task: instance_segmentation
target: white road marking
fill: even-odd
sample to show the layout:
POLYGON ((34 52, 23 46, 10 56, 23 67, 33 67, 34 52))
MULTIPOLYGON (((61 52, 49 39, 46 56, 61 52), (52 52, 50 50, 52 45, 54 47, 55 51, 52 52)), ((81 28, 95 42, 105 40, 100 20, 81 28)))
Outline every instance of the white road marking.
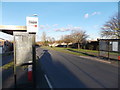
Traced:
POLYGON ((46 80, 48 84, 51 89, 52 90, 53 90, 53 88, 47 76, 45 75, 44 75, 46 80))

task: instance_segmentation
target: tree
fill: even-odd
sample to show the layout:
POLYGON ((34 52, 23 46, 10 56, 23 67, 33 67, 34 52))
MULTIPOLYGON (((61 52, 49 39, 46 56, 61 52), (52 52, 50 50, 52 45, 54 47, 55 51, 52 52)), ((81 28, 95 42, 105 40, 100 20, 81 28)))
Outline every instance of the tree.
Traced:
POLYGON ((55 42, 55 38, 53 37, 46 37, 48 38, 48 42, 51 44, 53 44, 55 42))
POLYGON ((41 38, 44 43, 47 39, 46 33, 44 32, 43 31, 41 38))
POLYGON ((120 18, 118 17, 118 13, 117 15, 114 15, 109 21, 105 23, 101 29, 102 29, 101 34, 102 37, 117 38, 120 39, 120 18))
POLYGON ((43 44, 43 45, 47 45, 48 40, 47 39, 46 33, 44 32, 43 32, 41 37, 43 44))
POLYGON ((55 43, 56 43, 60 44, 64 41, 60 39, 60 40, 55 41, 55 43))
POLYGON ((72 36, 70 35, 65 35, 63 38, 63 40, 66 44, 67 42, 67 47, 68 49, 68 45, 71 41, 72 43, 72 36))
POLYGON ((78 49, 80 49, 80 44, 81 44, 87 40, 85 39, 89 36, 86 34, 86 31, 80 30, 78 31, 73 31, 71 34, 73 43, 78 43, 78 49))

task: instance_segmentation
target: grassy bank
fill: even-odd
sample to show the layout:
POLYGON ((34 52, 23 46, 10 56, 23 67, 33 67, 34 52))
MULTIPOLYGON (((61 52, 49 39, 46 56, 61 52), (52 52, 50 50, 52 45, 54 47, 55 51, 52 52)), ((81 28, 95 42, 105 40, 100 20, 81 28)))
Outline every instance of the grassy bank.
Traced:
POLYGON ((14 62, 12 62, 14 61, 10 62, 0 67, 0 68, 4 69, 8 69, 14 66, 14 62))
MULTIPOLYGON (((80 49, 67 48, 55 47, 50 48, 52 47, 46 47, 44 46, 41 48, 45 48, 50 50, 54 50, 66 53, 68 53, 81 56, 89 56, 98 57, 99 55, 99 51, 95 50, 92 50, 80 49)), ((109 54, 111 55, 109 57, 113 59, 117 59, 118 57, 118 53, 110 52, 109 54)), ((105 57, 107 57, 108 54, 107 53, 105 57)))
POLYGON ((91 50, 77 49, 67 48, 53 47, 51 47, 53 48, 44 46, 41 48, 45 48, 50 50, 54 50, 66 53, 70 53, 71 54, 85 56, 89 56, 89 55, 85 53, 88 53, 94 55, 96 55, 97 57, 98 51, 91 50))

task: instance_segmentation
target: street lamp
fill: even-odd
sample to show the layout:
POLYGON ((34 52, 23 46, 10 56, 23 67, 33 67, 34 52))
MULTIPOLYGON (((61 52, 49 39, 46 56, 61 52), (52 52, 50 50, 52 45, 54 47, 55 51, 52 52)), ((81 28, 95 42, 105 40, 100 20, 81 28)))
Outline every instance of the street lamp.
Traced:
POLYGON ((33 14, 33 16, 39 16, 37 14, 33 14))

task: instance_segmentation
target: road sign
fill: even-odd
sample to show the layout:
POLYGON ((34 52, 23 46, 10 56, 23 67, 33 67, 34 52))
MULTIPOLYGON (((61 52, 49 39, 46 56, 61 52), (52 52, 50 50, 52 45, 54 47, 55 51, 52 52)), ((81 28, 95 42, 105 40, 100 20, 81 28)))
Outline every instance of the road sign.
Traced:
POLYGON ((38 32, 38 17, 26 17, 26 22, 27 28, 27 32, 36 32, 34 33, 38 32))

